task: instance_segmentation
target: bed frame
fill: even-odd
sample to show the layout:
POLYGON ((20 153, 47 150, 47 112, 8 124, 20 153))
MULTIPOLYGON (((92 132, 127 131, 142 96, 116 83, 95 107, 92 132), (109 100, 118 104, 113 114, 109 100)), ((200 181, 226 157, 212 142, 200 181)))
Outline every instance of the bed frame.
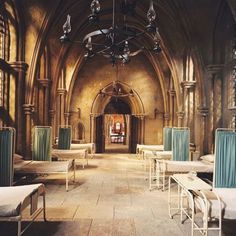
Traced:
MULTIPOLYGON (((32 185, 29 186, 32 186, 32 191, 28 194, 27 192, 24 197, 23 201, 19 201, 19 205, 20 207, 17 215, 9 216, 1 216, 0 214, 0 221, 6 221, 13 222, 11 221, 17 222, 17 236, 21 236, 29 227, 40 213, 43 212, 43 218, 45 222, 46 220, 46 213, 45 194, 46 194, 44 185, 42 184, 36 184, 32 185), (29 205, 30 207, 30 215, 31 221, 26 225, 24 229, 22 227, 22 213, 29 205), (42 197, 43 203, 42 201, 42 206, 38 208, 38 196, 42 197)), ((20 186, 14 187, 0 187, 0 193, 4 195, 4 188, 11 188, 12 192, 12 196, 14 196, 14 194, 17 194, 16 188, 23 188, 26 186, 20 186)), ((0 201, 0 207, 1 205, 2 201, 1 203, 0 201)))
POLYGON ((15 165, 14 169, 14 173, 20 175, 26 176, 29 175, 39 175, 58 174, 63 174, 65 177, 65 181, 66 191, 70 190, 69 189, 69 173, 71 169, 73 172, 73 180, 75 183, 75 165, 74 160, 70 160, 66 161, 25 161, 25 165, 23 160, 21 164, 15 165))

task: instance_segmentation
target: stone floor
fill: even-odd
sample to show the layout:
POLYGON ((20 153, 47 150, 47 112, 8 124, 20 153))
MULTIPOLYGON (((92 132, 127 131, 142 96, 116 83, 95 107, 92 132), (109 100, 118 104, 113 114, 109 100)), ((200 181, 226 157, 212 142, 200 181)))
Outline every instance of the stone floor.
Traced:
MULTIPOLYGON (((108 235, 117 236, 146 236, 153 235, 175 236, 190 235, 190 224, 188 221, 181 225, 179 220, 179 216, 174 217, 174 219, 170 219, 168 215, 167 197, 169 193, 156 190, 148 191, 148 183, 146 179, 142 161, 137 159, 134 154, 119 154, 115 153, 107 154, 96 154, 93 159, 89 160, 89 165, 83 169, 77 165, 76 178, 75 184, 71 181, 68 192, 65 191, 64 180, 53 179, 57 176, 50 176, 45 179, 37 180, 45 183, 46 189, 47 220, 51 221, 75 221, 80 225, 79 230, 75 235, 84 236, 104 236, 108 235)), ((28 218, 26 213, 24 219, 28 218)), ((42 220, 41 216, 38 220, 42 220)), ((57 235, 65 235, 58 233, 57 235)), ((73 236, 71 233, 67 235, 73 236)))

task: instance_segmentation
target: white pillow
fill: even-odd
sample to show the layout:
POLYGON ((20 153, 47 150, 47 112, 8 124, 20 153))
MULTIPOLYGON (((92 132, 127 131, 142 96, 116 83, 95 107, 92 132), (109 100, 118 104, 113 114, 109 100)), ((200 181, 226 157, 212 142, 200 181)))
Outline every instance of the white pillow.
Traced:
POLYGON ((213 154, 208 154, 200 157, 201 160, 213 163, 215 159, 215 155, 213 154))

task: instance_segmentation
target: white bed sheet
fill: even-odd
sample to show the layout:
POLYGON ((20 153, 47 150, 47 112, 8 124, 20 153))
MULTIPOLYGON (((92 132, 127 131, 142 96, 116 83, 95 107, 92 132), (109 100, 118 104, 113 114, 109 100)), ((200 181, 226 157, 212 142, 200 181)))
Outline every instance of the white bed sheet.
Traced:
MULTIPOLYGON (((236 219, 236 188, 214 188, 213 191, 218 194, 222 202, 222 217, 225 219, 236 219)), ((218 210, 218 206, 214 200, 211 200, 210 203, 211 203, 212 213, 213 214, 218 210)))
POLYGON ((60 173, 65 173, 70 171, 68 170, 72 167, 73 163, 72 160, 67 160, 69 161, 32 161, 25 165, 21 166, 14 165, 14 172, 17 174, 22 174, 26 173, 31 174, 41 174, 60 173))
POLYGON ((145 159, 161 159, 170 160, 172 157, 172 153, 174 152, 170 151, 158 151, 144 150, 143 153, 145 159))
POLYGON ((25 199, 38 189, 40 187, 44 185, 40 184, 32 184, 30 185, 19 186, 9 187, 0 187, 0 217, 10 217, 19 215, 20 213, 21 204, 23 203, 25 199))
POLYGON ((161 161, 157 160, 156 164, 159 171, 172 172, 177 172, 175 173, 182 172, 188 172, 192 171, 208 173, 212 173, 214 168, 214 164, 212 163, 208 163, 201 161, 167 161, 161 161))
POLYGON ((90 154, 94 154, 95 152, 95 144, 93 143, 89 143, 77 144, 73 144, 72 142, 70 149, 71 147, 71 151, 72 150, 87 149, 90 154))
POLYGON ((137 152, 141 152, 145 150, 156 151, 162 151, 164 150, 164 146, 162 145, 149 145, 137 144, 137 152))
POLYGON ((62 159, 77 159, 86 158, 87 150, 87 149, 71 150, 65 150, 57 149, 53 149, 51 153, 52 155, 52 157, 56 157, 62 159))

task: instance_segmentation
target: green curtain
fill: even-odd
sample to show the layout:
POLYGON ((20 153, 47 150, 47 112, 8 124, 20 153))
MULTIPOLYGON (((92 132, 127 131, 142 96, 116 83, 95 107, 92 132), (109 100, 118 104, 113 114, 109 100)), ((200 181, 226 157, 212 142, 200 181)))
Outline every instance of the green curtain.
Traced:
POLYGON ((163 131, 163 135, 164 143, 163 141, 164 147, 164 151, 171 151, 172 149, 172 128, 170 127, 164 127, 163 131))
POLYGON ((172 133, 172 142, 173 160, 176 161, 188 161, 189 159, 189 145, 190 131, 187 129, 177 129, 173 128, 172 133))
POLYGON ((11 186, 13 182, 13 159, 14 133, 13 129, 2 129, 4 130, 0 130, 0 186, 11 186))
POLYGON ((215 144, 215 173, 214 171, 215 176, 214 181, 215 179, 215 187, 220 188, 235 188, 236 186, 236 133, 231 131, 222 131, 218 130, 220 131, 216 131, 215 144))
POLYGON ((35 127, 34 130, 33 134, 32 151, 32 159, 36 161, 50 161, 51 159, 51 144, 52 146, 51 139, 51 128, 49 127, 35 127))
POLYGON ((60 127, 59 130, 58 146, 58 149, 70 149, 71 143, 71 127, 68 127, 64 128, 60 127))

